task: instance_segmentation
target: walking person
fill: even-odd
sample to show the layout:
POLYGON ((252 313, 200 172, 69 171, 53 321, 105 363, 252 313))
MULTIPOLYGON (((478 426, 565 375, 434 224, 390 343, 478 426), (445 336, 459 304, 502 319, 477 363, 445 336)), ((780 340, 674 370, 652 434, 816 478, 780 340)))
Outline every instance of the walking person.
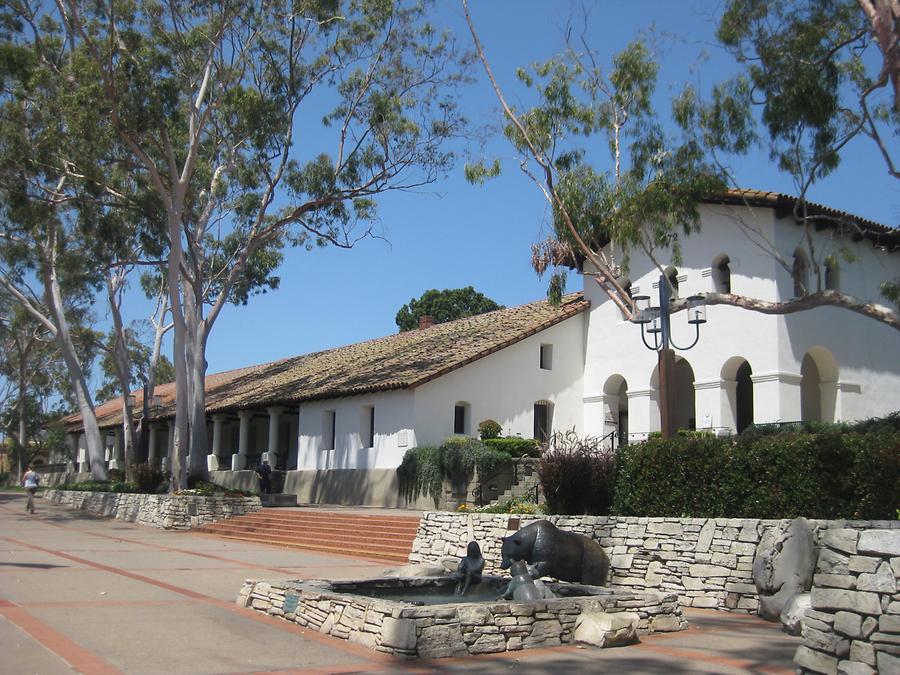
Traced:
POLYGON ((35 473, 30 465, 26 467, 26 471, 23 477, 22 483, 28 495, 26 506, 26 511, 34 514, 34 497, 40 481, 38 474, 35 473))

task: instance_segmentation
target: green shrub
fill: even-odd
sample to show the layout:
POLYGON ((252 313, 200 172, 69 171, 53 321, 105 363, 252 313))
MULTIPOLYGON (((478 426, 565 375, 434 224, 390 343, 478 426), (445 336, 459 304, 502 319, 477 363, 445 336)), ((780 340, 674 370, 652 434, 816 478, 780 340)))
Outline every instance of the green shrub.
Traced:
POLYGON ((508 454, 489 447, 484 443, 475 439, 464 437, 452 437, 445 440, 440 447, 443 475, 449 479, 468 479, 473 475, 474 469, 478 471, 479 477, 483 479, 494 475, 513 462, 508 454))
POLYGON ((551 513, 575 515, 589 514, 604 515, 609 513, 612 502, 615 477, 615 454, 601 446, 599 439, 591 437, 579 438, 573 431, 564 434, 556 433, 549 440, 538 469, 538 475, 545 497, 547 510, 551 513))
POLYGON ((512 464, 512 457, 506 453, 487 447, 480 452, 476 458, 476 467, 481 480, 485 480, 512 464))
POLYGON ((508 454, 488 448, 478 440, 465 437, 450 437, 438 448, 424 446, 410 449, 405 454, 398 471, 400 493, 408 501, 413 501, 423 494, 430 496, 437 507, 440 498, 444 478, 451 480, 469 480, 476 469, 482 478, 494 475, 505 466, 511 464, 512 459, 508 454))
POLYGON ((890 418, 883 422, 870 421, 857 425, 799 424, 782 427, 760 425, 735 438, 717 438, 707 435, 679 436, 669 440, 657 438, 618 449, 614 512, 621 515, 707 517, 793 518, 799 516, 827 519, 859 518, 868 519, 893 518, 900 492, 900 434, 890 418))
POLYGON ((101 481, 91 480, 89 481, 84 481, 72 484, 66 487, 67 490, 95 492, 134 493, 140 493, 137 484, 121 481, 101 481))
POLYGON ((492 449, 504 452, 512 457, 516 458, 524 456, 535 457, 540 457, 540 446, 537 440, 517 437, 506 437, 502 438, 494 438, 483 441, 485 446, 492 449))
POLYGON ((656 436, 643 443, 619 447, 616 456, 617 474, 613 509, 616 514, 650 516, 678 516, 699 515, 693 512, 700 509, 712 516, 724 516, 734 491, 742 492, 747 474, 735 466, 737 458, 732 451, 733 443, 728 439, 721 439, 709 434, 692 436, 677 436, 669 441, 656 436))
POLYGON ((134 481, 138 488, 139 492, 149 494, 156 494, 160 492, 160 488, 166 489, 165 478, 161 470, 154 468, 147 463, 136 464, 132 468, 132 473, 134 481))
POLYGON ((492 419, 488 419, 479 423, 478 428, 479 436, 482 441, 498 438, 502 431, 501 425, 492 419))
POLYGON ((406 452, 398 469, 398 476, 400 493, 408 501, 414 501, 422 494, 430 496, 437 506, 441 493, 443 481, 443 470, 440 450, 434 447, 426 446, 411 448, 406 452))
POLYGON ((111 482, 121 482, 126 480, 126 475, 124 471, 120 469, 109 469, 107 472, 107 480, 111 482))
POLYGON ((443 471, 442 475, 452 479, 466 479, 475 471, 477 455, 484 450, 484 446, 479 440, 460 436, 447 438, 439 448, 440 459, 443 471))

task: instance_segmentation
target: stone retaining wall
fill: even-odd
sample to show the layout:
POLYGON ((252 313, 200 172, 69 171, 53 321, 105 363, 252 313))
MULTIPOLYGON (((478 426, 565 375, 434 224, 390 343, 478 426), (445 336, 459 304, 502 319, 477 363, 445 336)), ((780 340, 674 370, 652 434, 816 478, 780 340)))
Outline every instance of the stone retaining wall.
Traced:
POLYGON ((252 497, 134 494, 93 492, 47 489, 43 495, 49 502, 78 508, 96 514, 145 525, 167 529, 186 530, 227 518, 259 510, 261 506, 259 497, 252 497))
POLYGON ((297 623, 302 626, 379 651, 407 658, 434 658, 514 651, 530 648, 555 646, 572 642, 576 620, 582 612, 629 612, 639 615, 638 632, 645 633, 684 630, 687 626, 676 597, 671 594, 649 593, 626 593, 618 595, 562 598, 530 602, 497 601, 482 603, 415 606, 360 596, 347 596, 355 584, 370 586, 373 580, 338 582, 341 592, 335 592, 327 581, 264 581, 247 579, 238 596, 236 605, 250 608, 297 623))
POLYGON ((811 593, 811 609, 807 611, 802 627, 803 645, 796 651, 795 660, 802 672, 863 675, 874 673, 900 673, 900 546, 900 530, 869 530, 861 532, 847 529, 834 529, 826 532, 820 539, 819 559, 811 593))
MULTIPOLYGON (((649 518, 602 516, 547 516, 546 518, 562 529, 581 533, 598 541, 609 554, 611 562, 611 585, 615 587, 677 594, 682 605, 733 611, 754 612, 758 609, 757 591, 752 578, 752 567, 757 546, 767 529, 785 526, 789 521, 751 519, 673 518, 649 518)), ((478 540, 487 563, 487 572, 499 573, 500 538, 544 516, 441 512, 427 512, 422 518, 409 560, 413 563, 437 561, 446 556, 463 557, 468 541, 478 540)), ((863 530, 900 528, 899 521, 815 521, 809 521, 820 540, 831 529, 863 530)))

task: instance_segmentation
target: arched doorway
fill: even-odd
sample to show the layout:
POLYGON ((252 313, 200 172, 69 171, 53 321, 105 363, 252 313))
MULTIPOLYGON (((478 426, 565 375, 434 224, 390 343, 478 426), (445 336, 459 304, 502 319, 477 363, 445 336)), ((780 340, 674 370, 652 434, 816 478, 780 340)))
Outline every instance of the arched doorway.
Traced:
POLYGON ((534 403, 533 410, 533 421, 534 423, 533 438, 541 443, 547 442, 552 434, 553 430, 553 402, 546 400, 539 400, 534 403))
POLYGON ((753 423, 754 419, 752 369, 748 361, 740 356, 734 356, 726 361, 721 370, 722 386, 722 427, 732 427, 735 433, 740 433, 753 423))
MULTIPOLYGON (((674 388, 675 396, 675 409, 674 413, 676 429, 696 429, 696 409, 694 383, 695 379, 694 372, 689 362, 683 357, 675 355, 675 384, 674 388)), ((657 405, 657 422, 661 417, 660 407, 661 403, 659 381, 659 367, 656 366, 651 377, 651 385, 657 405)))
POLYGON ((675 366, 676 380, 675 390, 676 394, 675 417, 676 429, 696 429, 694 373, 692 368, 687 360, 676 356, 676 362, 675 366))
POLYGON ((736 431, 739 435, 749 426, 753 424, 754 417, 753 400, 753 385, 751 377, 752 370, 748 362, 744 361, 738 369, 736 375, 736 400, 735 411, 736 431))
POLYGON ((613 446, 627 444, 628 432, 628 410, 627 381, 620 375, 616 374, 609 377, 604 386, 604 413, 605 417, 604 434, 615 431, 615 440, 611 439, 613 446))
POLYGON ((838 371, 837 363, 830 351, 823 347, 819 346, 812 348, 805 354, 801 363, 801 385, 800 389, 801 401, 801 421, 835 422, 836 414, 838 371))

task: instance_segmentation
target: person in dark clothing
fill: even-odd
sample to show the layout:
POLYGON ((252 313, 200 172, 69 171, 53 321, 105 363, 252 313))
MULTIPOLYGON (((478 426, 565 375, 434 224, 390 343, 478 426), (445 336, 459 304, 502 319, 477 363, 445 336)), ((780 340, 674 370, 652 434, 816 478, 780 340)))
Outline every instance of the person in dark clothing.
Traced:
POLYGON ((270 494, 271 488, 271 478, 272 470, 267 460, 264 459, 255 471, 260 481, 260 490, 261 494, 270 494))

